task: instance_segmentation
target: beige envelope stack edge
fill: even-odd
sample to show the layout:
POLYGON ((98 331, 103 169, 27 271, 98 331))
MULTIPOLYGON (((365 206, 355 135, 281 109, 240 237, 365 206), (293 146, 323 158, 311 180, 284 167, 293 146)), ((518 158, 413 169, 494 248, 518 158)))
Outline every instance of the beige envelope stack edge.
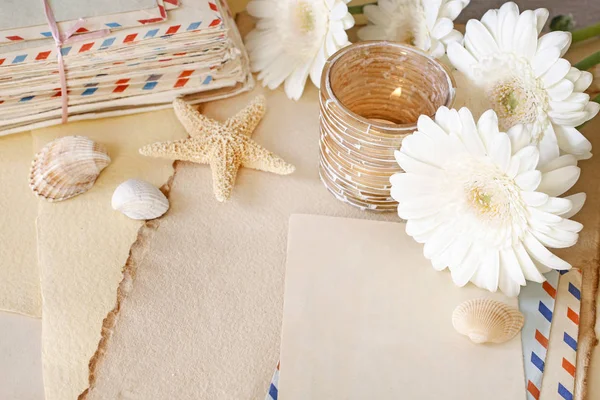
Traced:
MULTIPOLYGON (((168 106, 176 96, 187 96, 188 101, 194 103, 226 97, 251 88, 253 84, 246 52, 232 17, 225 3, 218 0, 186 0, 174 9, 166 11, 166 19, 162 22, 114 30, 102 37, 74 42, 62 47, 68 87, 69 121, 129 114, 168 106)), ((61 122, 62 103, 56 45, 52 38, 37 40, 22 40, 0 46, 0 135, 53 125, 61 122)))

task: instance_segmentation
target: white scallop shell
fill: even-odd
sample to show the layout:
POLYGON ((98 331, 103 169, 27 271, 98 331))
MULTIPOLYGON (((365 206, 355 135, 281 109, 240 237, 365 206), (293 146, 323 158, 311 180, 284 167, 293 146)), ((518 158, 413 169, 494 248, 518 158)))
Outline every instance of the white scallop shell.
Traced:
POLYGON ((130 179, 119 185, 114 192, 112 198, 112 208, 121 212, 130 218, 138 220, 148 220, 160 217, 169 209, 169 202, 165 195, 157 188, 146 181, 134 179, 130 179))
POLYGON ((452 315, 452 322, 455 329, 460 333, 469 337, 475 343, 502 343, 511 339, 522 329, 524 322, 524 316, 515 308, 501 302, 485 298, 480 298, 467 301, 457 306, 452 315))
POLYGON ((29 178, 29 185, 35 194, 52 202, 64 200, 85 192, 93 186, 100 173, 111 161, 104 147, 88 138, 80 136, 67 136, 53 140, 45 146, 35 156, 33 160, 29 178))

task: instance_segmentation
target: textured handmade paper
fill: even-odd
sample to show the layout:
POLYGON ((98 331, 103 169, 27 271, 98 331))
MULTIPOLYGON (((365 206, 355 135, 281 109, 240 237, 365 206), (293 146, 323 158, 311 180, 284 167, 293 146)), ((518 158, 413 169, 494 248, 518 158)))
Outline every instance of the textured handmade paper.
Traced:
POLYGON ((141 222, 131 220, 111 208, 111 194, 121 182, 131 178, 142 179, 160 187, 173 172, 171 161, 145 158, 138 153, 138 148, 147 143, 183 138, 185 134, 170 109, 154 113, 88 122, 73 123, 33 132, 35 147, 39 148, 56 137, 70 135, 84 135, 106 146, 112 162, 102 173, 91 190, 77 197, 58 203, 40 202, 37 225, 39 261, 43 296, 43 372, 47 400, 73 400, 87 387, 88 363, 100 340, 102 321, 115 304, 117 286, 122 277, 121 270, 128 256, 131 244, 135 241, 141 222))
POLYGON ((0 137, 0 180, 4 188, 0 197, 0 309, 39 318, 41 314, 41 304, 39 272, 37 262, 37 246, 35 224, 38 202, 28 186, 28 176, 33 154, 32 139, 29 131, 10 137, 0 137))
POLYGON ((159 226, 150 239, 144 239, 143 257, 138 256, 131 264, 131 277, 121 285, 123 298, 111 332, 99 353, 99 358, 93 370, 95 381, 87 396, 89 400, 128 398, 135 399, 202 399, 219 400, 263 398, 279 356, 279 338, 281 325, 284 267, 288 220, 291 213, 308 212, 335 215, 397 220, 396 214, 378 215, 359 211, 340 202, 328 193, 318 177, 318 91, 310 86, 299 102, 288 100, 282 90, 268 91, 259 87, 251 93, 206 105, 205 112, 211 119, 224 120, 244 107, 259 93, 267 97, 267 112, 252 137, 256 141, 296 166, 296 171, 288 177, 241 168, 231 198, 227 203, 217 203, 212 192, 211 170, 208 166, 186 163, 179 163, 170 194, 171 211, 159 220, 159 226))
POLYGON ((517 299, 491 293, 469 284, 462 289, 451 283, 449 272, 436 272, 422 253, 422 247, 406 234, 404 224, 346 219, 307 215, 294 215, 290 220, 286 268, 279 393, 279 400, 332 399, 360 400, 405 398, 427 400, 447 399, 466 400, 490 400, 525 399, 520 333, 509 341, 498 345, 477 345, 455 331, 452 325, 452 311, 464 301, 481 297, 492 298, 517 307, 517 299))

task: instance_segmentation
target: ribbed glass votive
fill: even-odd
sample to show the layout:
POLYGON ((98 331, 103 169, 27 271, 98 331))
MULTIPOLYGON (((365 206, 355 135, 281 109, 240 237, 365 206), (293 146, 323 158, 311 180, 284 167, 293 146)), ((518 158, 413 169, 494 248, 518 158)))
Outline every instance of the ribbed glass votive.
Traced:
POLYGON ((415 131, 418 117, 422 114, 433 116, 440 106, 451 107, 454 100, 455 84, 450 74, 442 64, 415 48, 397 43, 383 41, 360 42, 344 48, 330 57, 323 70, 320 93, 320 176, 327 189, 342 201, 365 210, 380 211, 394 211, 398 205, 390 195, 390 175, 401 171, 394 157, 394 151, 400 148, 403 138, 415 131))

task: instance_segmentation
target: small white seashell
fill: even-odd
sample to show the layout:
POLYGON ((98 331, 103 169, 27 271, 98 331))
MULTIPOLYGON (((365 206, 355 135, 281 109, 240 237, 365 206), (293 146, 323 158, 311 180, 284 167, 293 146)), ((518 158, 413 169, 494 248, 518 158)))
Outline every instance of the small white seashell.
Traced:
POLYGON ((522 329, 524 322, 524 316, 515 308, 501 302, 485 298, 480 298, 467 301, 457 306, 452 315, 452 322, 455 329, 460 333, 469 337, 475 343, 502 343, 511 339, 522 329))
POLYGON ((93 186, 100 173, 111 161, 104 147, 88 138, 80 136, 67 136, 53 140, 45 146, 35 156, 33 160, 29 178, 29 186, 35 194, 52 202, 64 200, 85 192, 93 186))
POLYGON ((169 202, 165 195, 157 188, 146 181, 134 179, 130 179, 119 185, 114 192, 112 198, 112 208, 121 212, 130 218, 138 220, 148 220, 157 218, 163 215, 169 208, 169 202))

